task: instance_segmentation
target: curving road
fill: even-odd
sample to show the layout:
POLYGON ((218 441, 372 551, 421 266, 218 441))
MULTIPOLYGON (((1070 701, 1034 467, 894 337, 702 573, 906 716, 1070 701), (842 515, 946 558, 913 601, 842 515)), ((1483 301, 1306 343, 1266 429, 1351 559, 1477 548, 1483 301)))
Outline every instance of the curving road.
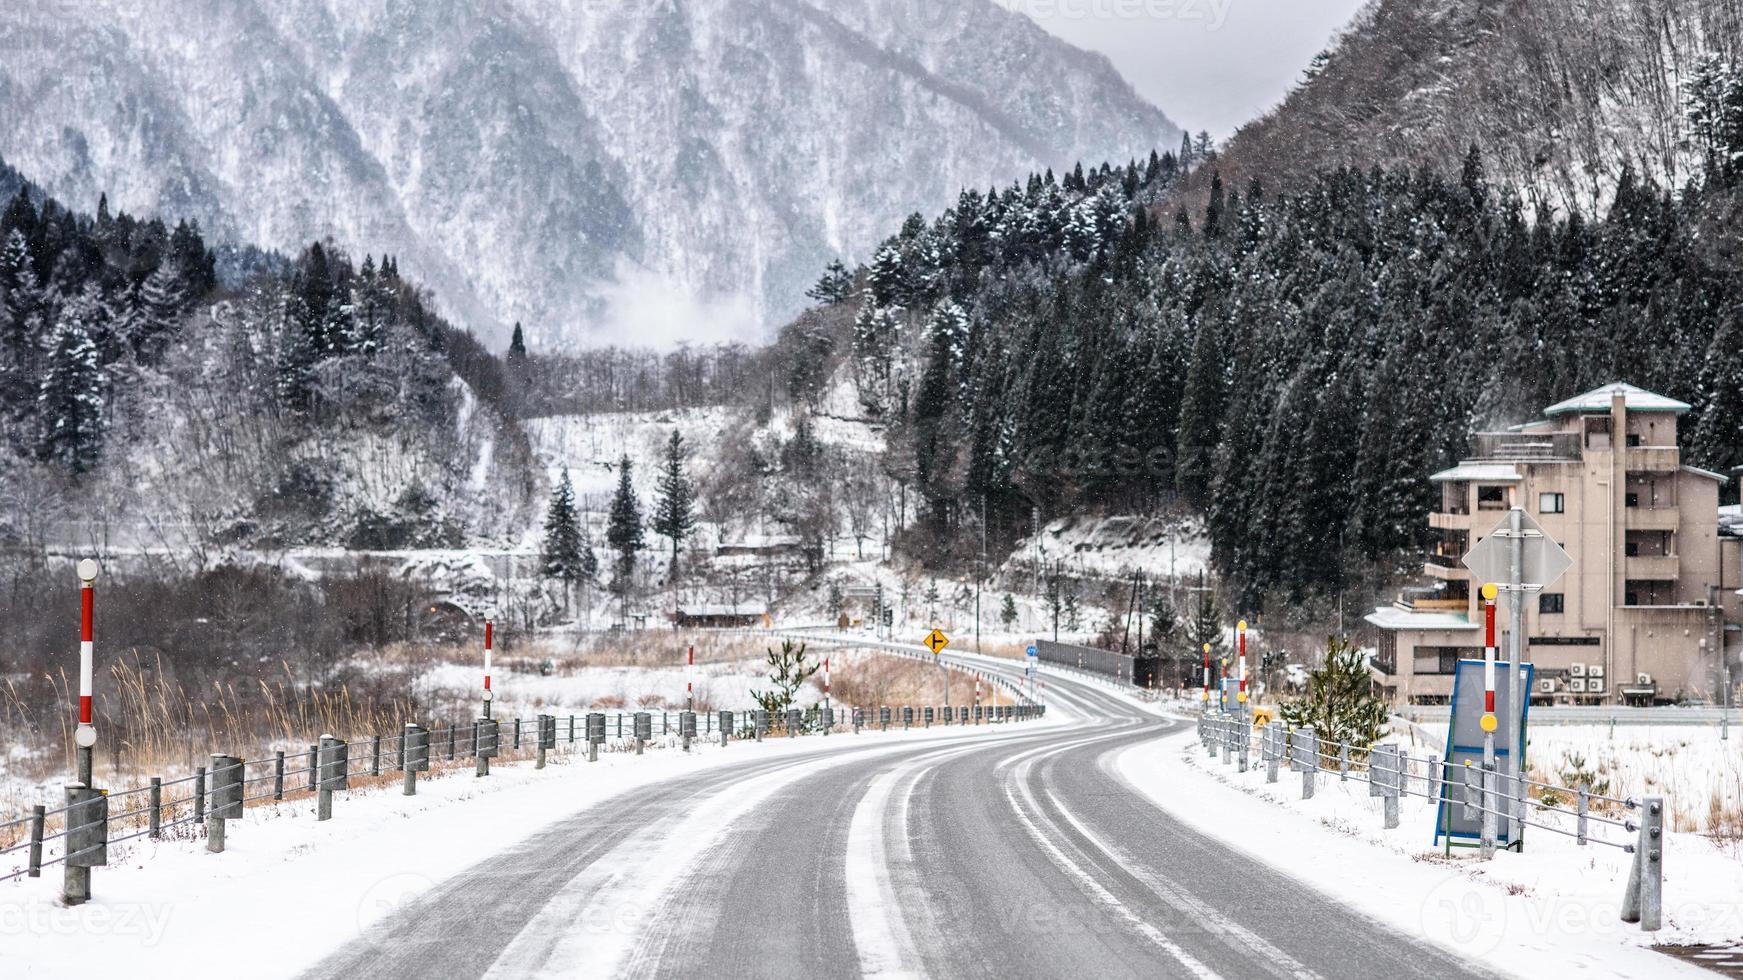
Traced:
POLYGON ((575 814, 430 891, 318 965, 308 976, 326 978, 698 976, 806 978, 869 976, 1001 977, 1458 978, 1489 975, 1432 946, 1389 929, 1181 824, 1110 771, 1117 752, 1179 726, 1141 713, 1114 694, 1055 675, 1049 702, 1096 724, 1044 729, 1014 725, 996 733, 881 743, 875 735, 845 736, 835 751, 776 760, 750 758, 642 789, 575 814))

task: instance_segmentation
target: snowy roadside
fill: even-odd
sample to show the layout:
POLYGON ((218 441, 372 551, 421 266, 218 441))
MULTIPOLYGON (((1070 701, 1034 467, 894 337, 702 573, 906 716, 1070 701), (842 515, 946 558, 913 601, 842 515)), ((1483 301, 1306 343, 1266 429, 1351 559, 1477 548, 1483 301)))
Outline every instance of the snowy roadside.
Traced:
POLYGON ((668 745, 640 757, 624 752, 607 753, 593 764, 567 752, 554 756, 546 770, 536 771, 529 762, 499 766, 483 781, 464 771, 420 782, 417 797, 402 797, 395 787, 338 794, 331 822, 315 822, 312 799, 251 808, 243 820, 232 822, 225 854, 208 854, 200 837, 139 841, 111 847, 110 865, 94 872, 94 900, 71 910, 57 904, 61 869, 0 884, 0 958, 5 976, 58 977, 118 975, 152 977, 185 975, 194 963, 219 967, 226 956, 246 956, 251 977, 294 976, 416 896, 472 865, 513 846, 551 824, 647 785, 735 763, 789 758, 804 764, 786 771, 795 779, 824 766, 857 762, 919 742, 968 741, 1064 724, 1063 714, 1012 726, 976 726, 732 743, 728 748, 704 742, 687 755, 668 745), (250 955, 270 946, 271 956, 250 955))
POLYGON ((1369 798, 1367 783, 1321 774, 1315 799, 1299 800, 1301 777, 1285 769, 1277 784, 1267 784, 1262 764, 1243 774, 1208 758, 1192 728, 1121 751, 1108 766, 1158 805, 1203 834, 1225 842, 1400 931, 1425 938, 1507 974, 1545 976, 1576 968, 1582 977, 1711 976, 1651 949, 1649 945, 1724 941, 1743 935, 1743 869, 1734 850, 1688 832, 1667 835, 1664 886, 1664 930, 1652 935, 1619 921, 1618 909, 1632 856, 1612 847, 1579 847, 1573 839, 1545 831, 1528 831, 1524 854, 1504 853, 1485 865, 1470 851, 1454 850, 1450 861, 1432 844, 1433 806, 1414 796, 1402 799, 1400 828, 1382 830, 1381 800, 1369 798))

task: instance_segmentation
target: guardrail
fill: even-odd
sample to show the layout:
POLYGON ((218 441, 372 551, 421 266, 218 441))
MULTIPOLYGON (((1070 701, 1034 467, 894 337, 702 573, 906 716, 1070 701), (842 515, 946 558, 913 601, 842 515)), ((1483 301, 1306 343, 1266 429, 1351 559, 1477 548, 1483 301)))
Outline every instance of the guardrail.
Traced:
MULTIPOLYGON (((1730 719, 1743 717, 1736 706, 1725 710, 1716 706, 1685 707, 1675 706, 1659 707, 1548 705, 1533 705, 1529 711, 1532 725, 1622 725, 1717 726, 1726 732, 1734 723, 1730 719)), ((1413 722, 1446 722, 1449 717, 1449 708, 1444 705, 1408 705, 1395 710, 1394 714, 1413 722)))
MULTIPOLYGON (((501 720, 482 718, 432 729, 410 723, 396 736, 371 735, 348 741, 326 734, 306 745, 274 750, 272 757, 252 760, 217 753, 193 774, 172 779, 151 778, 147 785, 116 791, 70 785, 63 806, 36 805, 25 815, 0 822, 0 842, 16 839, 1 850, 0 881, 36 876, 57 864, 80 874, 108 863, 108 847, 141 838, 204 834, 209 852, 225 850, 226 821, 240 818, 247 806, 314 797, 318 821, 332 819, 334 792, 351 789, 351 778, 379 780, 399 774, 403 795, 416 795, 417 775, 445 762, 455 770, 476 759, 478 776, 489 775, 488 760, 513 756, 544 768, 549 751, 582 751, 591 763, 606 746, 640 755, 646 743, 657 737, 673 738, 686 752, 697 738, 762 741, 765 736, 827 735, 835 731, 1000 724, 1041 718, 1046 707, 1025 702, 993 706, 887 706, 843 709, 820 705, 774 713, 764 710, 602 712, 501 720)), ((89 897, 87 880, 74 895, 75 902, 89 897)))
POLYGON ((1198 716, 1198 738, 1214 759, 1220 750, 1224 766, 1237 761, 1240 772, 1247 772, 1255 742, 1266 769, 1265 782, 1277 783, 1282 761, 1302 776, 1301 799, 1312 799, 1320 773, 1335 773, 1340 782, 1352 779, 1369 783, 1370 795, 1383 798, 1383 826, 1388 830, 1399 826, 1398 801, 1404 795, 1437 802, 1439 818, 1448 818, 1451 806, 1461 806, 1461 818, 1481 820, 1479 847, 1485 860, 1493 857, 1500 820, 1574 838, 1579 846, 1611 846, 1634 856, 1619 918, 1651 932, 1661 928, 1664 797, 1618 798, 1592 792, 1589 788, 1560 786, 1497 770, 1493 763, 1457 765, 1433 754, 1416 759, 1397 743, 1359 745, 1323 738, 1310 727, 1290 728, 1279 720, 1256 730, 1250 717, 1228 712, 1204 712, 1198 716), (1542 813, 1572 818, 1573 829, 1541 817, 1542 813), (1593 809, 1626 811, 1638 819, 1618 819, 1593 809), (1633 839, 1615 840, 1617 831, 1633 839))

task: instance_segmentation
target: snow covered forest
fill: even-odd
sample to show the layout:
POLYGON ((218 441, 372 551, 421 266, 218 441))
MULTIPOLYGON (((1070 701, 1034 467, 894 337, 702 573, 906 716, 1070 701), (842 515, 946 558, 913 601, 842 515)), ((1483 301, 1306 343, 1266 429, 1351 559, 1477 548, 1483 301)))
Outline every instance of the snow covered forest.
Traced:
MULTIPOLYGON (((1215 564, 1243 609, 1273 611, 1301 624, 1325 617, 1327 598, 1346 588, 1378 588, 1412 561, 1432 492, 1425 476, 1462 455, 1471 431, 1526 420, 1566 394, 1622 378, 1693 403, 1686 459, 1717 470, 1743 463, 1743 307, 1734 245, 1743 178, 1743 66, 1716 62, 1692 86, 1687 108, 1701 142, 1702 174, 1675 191, 1623 167, 1602 213, 1556 212, 1489 181, 1479 146, 1454 170, 1348 167, 1317 173, 1286 194, 1268 192, 1262 179, 1229 188, 1191 145, 1142 165, 1033 175, 1023 184, 983 194, 971 190, 936 219, 910 218, 851 284, 838 267, 825 274, 815 293, 841 310, 835 319, 803 318, 783 338, 790 347, 849 360, 866 410, 891 427, 890 465, 925 500, 925 536, 940 552, 973 553, 983 510, 991 535, 1008 544, 1028 529, 1033 516, 1112 508, 1147 510, 1174 499, 1207 515, 1215 564), (1181 172, 1211 175, 1204 209, 1155 204, 1181 172)), ((794 355, 796 389, 814 390, 816 357, 794 355)))

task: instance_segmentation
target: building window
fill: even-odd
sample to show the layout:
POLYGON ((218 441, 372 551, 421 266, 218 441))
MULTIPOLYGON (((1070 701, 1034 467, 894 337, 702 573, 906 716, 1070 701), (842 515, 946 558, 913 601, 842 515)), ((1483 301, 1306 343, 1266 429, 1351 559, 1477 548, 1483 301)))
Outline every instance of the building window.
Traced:
POLYGON ((1539 512, 1546 514, 1559 514, 1564 512, 1565 498, 1563 493, 1555 492, 1545 492, 1539 494, 1539 512))
POLYGON ((1539 597, 1539 614, 1561 614, 1564 610, 1564 593, 1541 593, 1539 597))
POLYGON ((1506 509, 1506 488, 1499 486, 1478 486, 1477 491, 1478 509, 1485 510, 1506 509))
POLYGON ((1634 492, 1627 492, 1625 495, 1625 506, 1631 508, 1638 507, 1638 494, 1634 492))

